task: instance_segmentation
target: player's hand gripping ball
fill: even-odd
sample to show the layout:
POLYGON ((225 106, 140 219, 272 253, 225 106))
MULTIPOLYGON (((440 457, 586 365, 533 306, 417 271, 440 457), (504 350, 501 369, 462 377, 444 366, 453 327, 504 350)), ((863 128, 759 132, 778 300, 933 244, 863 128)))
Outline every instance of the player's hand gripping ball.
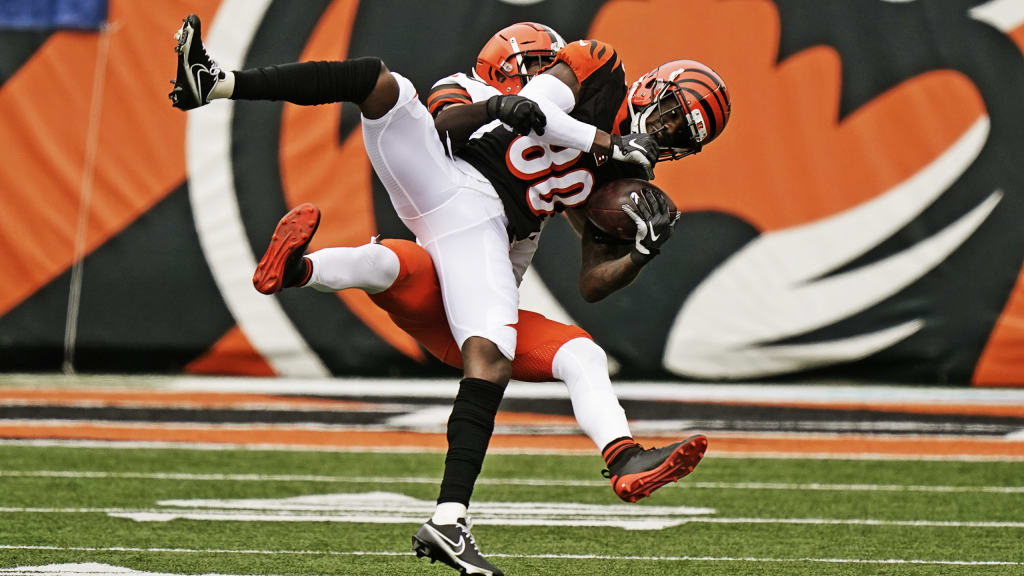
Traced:
POLYGON ((635 215, 645 220, 643 212, 649 208, 653 228, 647 232, 648 240, 652 232, 657 236, 656 241, 661 240, 660 220, 666 220, 670 229, 678 217, 678 211, 673 201, 659 188, 650 182, 641 179, 625 178, 609 182, 593 192, 588 199, 585 206, 585 215, 600 231, 609 236, 624 240, 634 240, 638 234, 638 222, 621 207, 630 206, 635 215), (650 190, 647 194, 657 200, 654 207, 645 198, 645 190, 650 190), (662 218, 657 218, 663 209, 668 211, 662 218))

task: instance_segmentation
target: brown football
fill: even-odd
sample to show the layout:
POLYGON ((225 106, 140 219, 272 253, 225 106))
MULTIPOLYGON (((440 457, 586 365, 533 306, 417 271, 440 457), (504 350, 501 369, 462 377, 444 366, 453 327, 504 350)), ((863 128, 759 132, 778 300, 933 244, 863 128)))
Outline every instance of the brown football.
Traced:
POLYGON ((585 212, 588 219, 599 229, 610 236, 626 240, 633 239, 636 234, 636 224, 621 207, 623 204, 634 206, 633 194, 638 193, 644 188, 652 189, 656 194, 664 196, 667 200, 671 217, 675 217, 677 209, 672 199, 653 183, 641 179, 623 178, 608 182, 593 192, 588 199, 585 206, 585 212))

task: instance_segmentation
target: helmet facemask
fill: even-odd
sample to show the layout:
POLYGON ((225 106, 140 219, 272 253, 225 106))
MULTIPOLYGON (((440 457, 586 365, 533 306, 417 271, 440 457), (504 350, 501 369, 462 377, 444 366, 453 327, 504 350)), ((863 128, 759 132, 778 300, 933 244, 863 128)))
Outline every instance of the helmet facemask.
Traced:
POLYGON ((528 50, 520 51, 515 38, 511 38, 510 43, 514 50, 503 63, 499 72, 509 77, 518 77, 522 86, 535 76, 540 70, 554 62, 558 49, 528 50), (531 73, 530 69, 532 63, 537 63, 537 68, 531 73))
POLYGON ((659 146, 659 161, 677 159, 700 152, 703 140, 707 137, 706 125, 700 110, 696 108, 691 108, 684 91, 674 82, 654 79, 652 102, 638 110, 634 110, 630 101, 631 127, 633 132, 642 132, 654 136, 659 146), (674 121, 677 116, 683 120, 674 121))
POLYGON ((720 76, 705 65, 691 60, 678 60, 664 64, 644 75, 631 85, 627 100, 631 131, 647 133, 654 136, 659 147, 659 160, 674 160, 699 152, 725 129, 731 110, 728 91, 720 76))

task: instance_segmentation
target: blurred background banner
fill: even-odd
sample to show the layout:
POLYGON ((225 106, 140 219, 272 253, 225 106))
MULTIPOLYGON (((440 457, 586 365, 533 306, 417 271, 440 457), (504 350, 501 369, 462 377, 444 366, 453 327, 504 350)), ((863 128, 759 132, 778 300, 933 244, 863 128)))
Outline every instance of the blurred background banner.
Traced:
POLYGON ((450 374, 359 293, 326 294, 296 290, 271 298, 254 292, 250 276, 278 219, 292 205, 311 200, 325 215, 311 249, 365 243, 373 234, 407 238, 364 154, 357 109, 349 105, 301 107, 278 103, 222 102, 185 114, 171 108, 167 95, 175 72, 174 32, 190 11, 201 15, 207 47, 226 69, 295 61, 375 55, 415 83, 422 97, 441 76, 471 70, 477 51, 496 30, 519 20, 550 24, 567 39, 598 38, 617 48, 631 80, 666 61, 685 58, 707 63, 725 78, 733 101, 732 118, 724 135, 697 156, 658 166, 656 181, 685 212, 669 245, 632 286, 598 304, 585 304, 577 293, 578 242, 561 220, 549 226, 523 290, 522 307, 583 326, 621 365, 622 376, 725 380, 847 379, 973 385, 1024 385, 1024 105, 1024 1, 630 0, 521 1, 265 0, 0 2, 0 195, 0 370, 197 373, 303 376, 346 375, 427 375, 450 374))
POLYGON ((46 30, 59 28, 82 29, 97 29, 105 23, 107 12, 107 0, 0 0, 0 29, 46 30))

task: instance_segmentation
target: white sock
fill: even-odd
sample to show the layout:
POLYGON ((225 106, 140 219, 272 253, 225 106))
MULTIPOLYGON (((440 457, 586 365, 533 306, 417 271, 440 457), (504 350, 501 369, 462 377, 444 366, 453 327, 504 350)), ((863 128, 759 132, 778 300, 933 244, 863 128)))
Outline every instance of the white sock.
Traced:
POLYGON ((211 100, 225 98, 230 98, 233 93, 235 82, 234 72, 222 71, 223 78, 222 76, 216 83, 208 96, 208 100, 211 100))
POLYGON ((371 243, 356 247, 337 247, 323 249, 306 255, 312 262, 312 272, 309 282, 305 285, 322 292, 332 292, 352 288, 360 289, 374 295, 389 288, 397 278, 400 270, 399 256, 381 244, 371 243))
POLYGON ((467 507, 461 503, 455 502, 446 502, 437 504, 435 511, 431 519, 434 523, 439 525, 450 524, 455 524, 458 519, 467 517, 467 507))
POLYGON ((564 344, 556 353, 553 361, 552 370, 554 376, 566 383, 577 422, 584 432, 600 450, 617 437, 632 437, 625 414, 612 388, 608 372, 606 353, 598 345, 588 338, 576 338, 564 344))

